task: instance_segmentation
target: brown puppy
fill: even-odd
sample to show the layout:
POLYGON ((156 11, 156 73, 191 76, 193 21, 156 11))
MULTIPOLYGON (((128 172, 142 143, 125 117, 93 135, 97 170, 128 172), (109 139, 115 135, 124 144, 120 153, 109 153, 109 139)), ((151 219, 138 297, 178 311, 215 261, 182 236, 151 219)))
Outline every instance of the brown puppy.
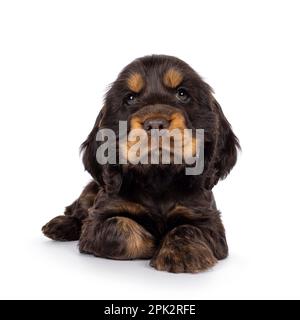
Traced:
MULTIPOLYGON (((153 55, 137 59, 125 67, 106 95, 105 103, 97 118, 94 126, 86 141, 82 144, 83 160, 86 169, 94 178, 74 203, 67 207, 64 215, 55 218, 43 227, 44 234, 52 239, 62 241, 79 240, 79 251, 101 257, 117 259, 151 259, 150 265, 157 269, 172 272, 188 272, 193 273, 205 270, 211 267, 220 259, 224 259, 228 254, 225 232, 211 190, 220 179, 225 178, 235 164, 239 143, 221 109, 214 97, 210 88, 189 65, 174 57, 153 55), (186 164, 122 164, 99 164, 96 158, 97 149, 101 143, 95 138, 99 129, 108 128, 119 134, 118 120, 128 121, 128 131, 137 128, 147 131, 151 129, 204 129, 204 171, 199 175, 187 175, 185 171, 186 164)), ((122 145, 117 152, 126 152, 128 145, 122 145)))

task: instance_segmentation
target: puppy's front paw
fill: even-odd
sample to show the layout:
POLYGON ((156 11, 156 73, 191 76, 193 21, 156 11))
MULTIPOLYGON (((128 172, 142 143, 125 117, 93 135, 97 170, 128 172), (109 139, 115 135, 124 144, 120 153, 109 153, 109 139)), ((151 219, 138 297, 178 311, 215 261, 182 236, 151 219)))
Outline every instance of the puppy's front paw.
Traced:
POLYGON ((158 270, 176 273, 196 273, 207 270, 215 265, 217 261, 211 250, 205 242, 191 236, 191 227, 187 227, 179 227, 175 229, 167 235, 160 249, 151 260, 150 265, 158 270))
POLYGON ((95 256, 121 260, 134 259, 143 259, 150 258, 153 256, 155 249, 155 242, 153 236, 140 225, 128 218, 122 217, 112 217, 103 222, 97 221, 97 217, 88 219, 85 221, 79 243, 79 248, 81 252, 94 254, 95 256))
POLYGON ((81 230, 81 224, 79 220, 73 217, 69 216, 58 216, 47 223, 42 229, 43 232, 45 236, 49 237, 51 239, 59 241, 74 241, 79 239, 81 230))

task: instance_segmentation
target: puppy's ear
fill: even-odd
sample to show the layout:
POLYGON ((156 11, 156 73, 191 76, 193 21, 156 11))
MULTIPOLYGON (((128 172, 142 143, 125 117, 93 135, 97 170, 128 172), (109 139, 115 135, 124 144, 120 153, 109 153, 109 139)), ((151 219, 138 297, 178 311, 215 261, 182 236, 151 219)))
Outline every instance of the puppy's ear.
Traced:
POLYGON ((104 112, 105 111, 101 110, 95 122, 94 126, 92 130, 85 141, 82 144, 80 149, 83 154, 82 160, 85 168, 91 175, 95 180, 96 182, 101 183, 102 181, 102 166, 97 162, 96 155, 97 150, 98 146, 96 139, 96 136, 99 129, 99 127, 103 118, 104 112))
POLYGON ((236 162, 237 158, 237 152, 240 148, 238 139, 233 132, 230 124, 226 118, 218 102, 213 98, 213 108, 216 113, 216 127, 216 144, 214 164, 214 178, 211 182, 210 188, 217 183, 219 179, 224 179, 229 173, 234 166, 236 162))
POLYGON ((100 146, 100 142, 96 140, 97 133, 101 128, 102 121, 106 111, 106 107, 103 107, 98 116, 96 120, 93 128, 86 140, 82 143, 81 148, 81 152, 83 152, 83 156, 82 158, 85 169, 89 172, 94 179, 99 185, 103 186, 107 193, 117 193, 120 189, 122 180, 121 175, 121 171, 118 165, 112 165, 108 164, 102 165, 98 162, 96 156, 98 147, 100 146))

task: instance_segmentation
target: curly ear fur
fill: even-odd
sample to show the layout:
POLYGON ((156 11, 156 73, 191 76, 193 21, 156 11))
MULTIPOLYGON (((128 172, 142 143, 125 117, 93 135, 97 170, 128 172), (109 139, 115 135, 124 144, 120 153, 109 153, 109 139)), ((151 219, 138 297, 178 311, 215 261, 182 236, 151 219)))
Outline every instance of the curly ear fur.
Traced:
POLYGON ((234 166, 237 160, 237 151, 240 147, 238 138, 234 134, 230 124, 226 118, 218 102, 213 98, 212 103, 212 108, 214 112, 216 117, 215 124, 216 127, 215 132, 215 145, 212 157, 211 158, 211 164, 210 164, 206 174, 205 185, 206 189, 212 189, 213 186, 217 184, 220 179, 225 179, 226 177, 234 166))
POLYGON ((92 130, 85 141, 82 143, 81 148, 80 147, 82 153, 83 151, 83 156, 82 160, 85 168, 98 183, 101 184, 102 180, 102 166, 98 164, 96 157, 96 154, 98 146, 96 141, 96 137, 99 127, 99 125, 103 117, 103 111, 101 110, 95 122, 94 126, 92 130))
POLYGON ((114 193, 118 193, 120 189, 122 181, 121 173, 121 169, 117 165, 113 165, 105 164, 107 165, 102 165, 98 163, 96 157, 97 149, 99 146, 99 142, 96 141, 96 137, 97 133, 101 126, 101 124, 105 111, 106 107, 103 107, 98 116, 95 122, 94 126, 92 130, 85 141, 81 144, 81 152, 83 152, 83 156, 82 160, 85 168, 99 185, 103 186, 106 192, 111 194, 114 193))
POLYGON ((226 118, 218 102, 214 99, 214 104, 218 119, 217 118, 218 133, 216 149, 216 157, 214 165, 216 172, 216 179, 215 184, 220 179, 224 179, 229 173, 234 166, 236 162, 237 158, 237 151, 240 147, 238 139, 233 132, 230 124, 226 118))

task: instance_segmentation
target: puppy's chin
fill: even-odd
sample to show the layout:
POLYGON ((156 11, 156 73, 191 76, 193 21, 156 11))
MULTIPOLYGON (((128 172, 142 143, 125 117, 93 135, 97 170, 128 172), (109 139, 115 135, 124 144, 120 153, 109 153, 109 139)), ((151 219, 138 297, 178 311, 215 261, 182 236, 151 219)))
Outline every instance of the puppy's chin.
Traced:
POLYGON ((123 169, 125 172, 129 172, 129 171, 138 173, 143 174, 148 174, 151 172, 159 174, 163 172, 165 176, 165 174, 174 175, 181 172, 185 170, 186 166, 185 164, 173 164, 175 163, 165 164, 160 163, 158 164, 141 164, 143 163, 133 164, 129 163, 127 164, 122 165, 123 169))
POLYGON ((196 154, 196 140, 192 135, 188 136, 187 142, 183 137, 181 133, 180 136, 175 139, 168 140, 166 141, 162 139, 152 141, 148 136, 143 137, 137 140, 119 143, 119 150, 123 163, 145 167, 158 166, 165 168, 172 166, 183 168, 187 162, 189 164, 196 160, 195 156, 196 154))

